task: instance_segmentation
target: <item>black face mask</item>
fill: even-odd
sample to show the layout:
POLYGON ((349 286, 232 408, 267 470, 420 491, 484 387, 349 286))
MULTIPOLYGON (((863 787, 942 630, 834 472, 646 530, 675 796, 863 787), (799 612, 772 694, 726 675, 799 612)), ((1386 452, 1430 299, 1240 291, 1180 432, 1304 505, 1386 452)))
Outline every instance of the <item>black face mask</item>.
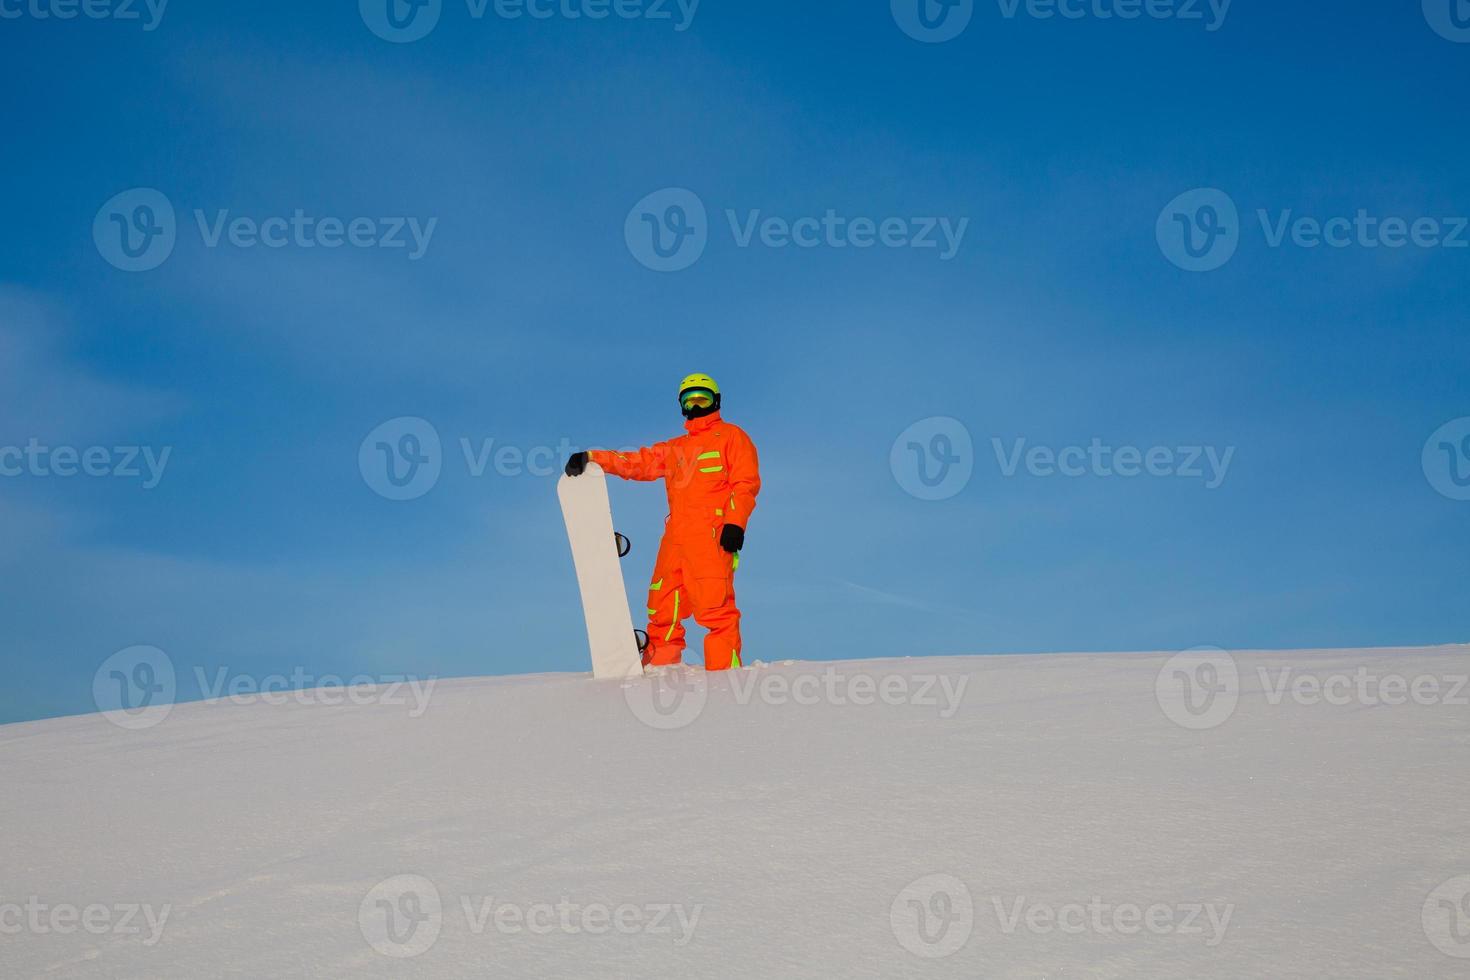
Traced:
POLYGON ((721 396, 717 393, 712 393, 712 403, 707 406, 684 406, 682 395, 688 393, 681 393, 681 412, 687 420, 693 420, 713 414, 719 410, 721 403, 721 396))

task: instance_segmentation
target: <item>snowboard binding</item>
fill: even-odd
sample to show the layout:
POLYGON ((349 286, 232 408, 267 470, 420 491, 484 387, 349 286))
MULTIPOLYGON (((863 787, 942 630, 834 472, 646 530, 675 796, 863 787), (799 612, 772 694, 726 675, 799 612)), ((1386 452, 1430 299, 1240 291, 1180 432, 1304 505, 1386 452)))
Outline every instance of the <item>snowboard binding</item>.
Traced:
MULTIPOLYGON (((642 664, 646 667, 648 658, 647 651, 650 645, 650 637, 646 631, 634 628, 635 640, 642 664)), ((631 540, 616 530, 614 534, 619 558, 626 557, 631 551, 631 540)))

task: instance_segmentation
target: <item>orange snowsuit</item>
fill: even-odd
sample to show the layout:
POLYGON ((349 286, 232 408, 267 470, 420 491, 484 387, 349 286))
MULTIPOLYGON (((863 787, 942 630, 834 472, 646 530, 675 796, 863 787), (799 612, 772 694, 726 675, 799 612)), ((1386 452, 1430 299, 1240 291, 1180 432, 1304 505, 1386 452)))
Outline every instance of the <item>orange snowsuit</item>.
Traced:
POLYGON ((755 505, 760 486, 756 448, 747 434, 715 413, 685 422, 686 435, 627 454, 593 449, 588 456, 610 474, 638 481, 665 479, 669 511, 649 590, 646 665, 679 664, 686 639, 682 620, 692 614, 697 623, 708 630, 703 649, 706 670, 722 670, 740 666, 740 613, 736 605, 733 581, 739 558, 720 547, 719 538, 725 523, 745 528, 755 505))

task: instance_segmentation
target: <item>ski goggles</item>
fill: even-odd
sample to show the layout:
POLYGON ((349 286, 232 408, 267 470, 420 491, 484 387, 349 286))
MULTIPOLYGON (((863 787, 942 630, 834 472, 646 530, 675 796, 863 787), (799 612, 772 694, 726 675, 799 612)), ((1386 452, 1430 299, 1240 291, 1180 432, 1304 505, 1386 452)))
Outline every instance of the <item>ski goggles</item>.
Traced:
POLYGON ((680 407, 686 410, 693 408, 706 408, 714 405, 714 396, 712 392, 703 388, 691 388, 680 394, 680 407))

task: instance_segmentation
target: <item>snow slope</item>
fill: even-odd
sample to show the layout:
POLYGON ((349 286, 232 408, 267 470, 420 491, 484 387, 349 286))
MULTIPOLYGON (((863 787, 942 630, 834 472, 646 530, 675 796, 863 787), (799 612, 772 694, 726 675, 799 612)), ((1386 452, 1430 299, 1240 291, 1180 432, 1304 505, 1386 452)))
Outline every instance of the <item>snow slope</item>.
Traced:
POLYGON ((373 704, 179 704, 155 726, 128 731, 97 715, 0 727, 0 974, 9 977, 979 977, 1466 977, 1470 972, 1470 691, 1454 689, 1470 671, 1470 646, 1425 649, 1280 653, 986 657, 763 665, 720 676, 685 670, 624 682, 551 675, 438 682, 424 711, 385 693, 373 704))

